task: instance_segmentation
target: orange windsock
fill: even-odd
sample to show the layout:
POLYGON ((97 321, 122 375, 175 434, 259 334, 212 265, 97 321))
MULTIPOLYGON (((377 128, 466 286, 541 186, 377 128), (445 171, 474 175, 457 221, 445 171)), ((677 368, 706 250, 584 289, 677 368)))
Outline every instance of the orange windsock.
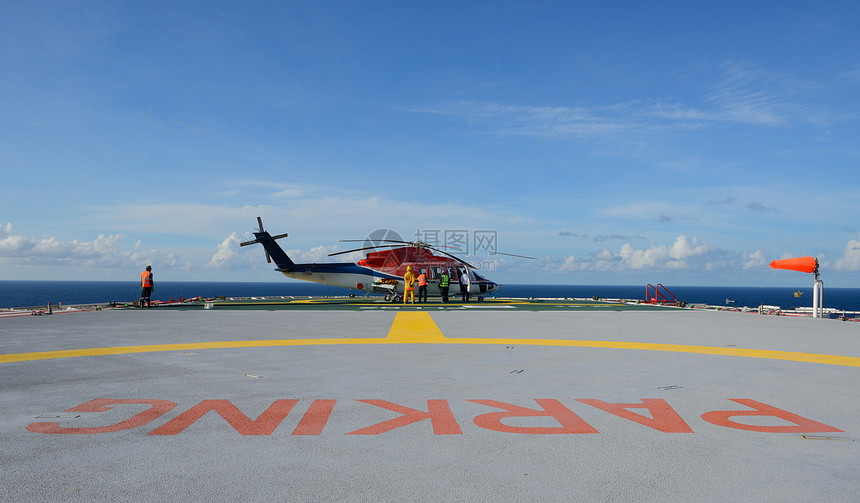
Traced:
POLYGON ((809 273, 813 273, 817 267, 817 259, 814 257, 801 257, 797 258, 794 258, 771 261, 770 267, 776 269, 785 269, 809 273))

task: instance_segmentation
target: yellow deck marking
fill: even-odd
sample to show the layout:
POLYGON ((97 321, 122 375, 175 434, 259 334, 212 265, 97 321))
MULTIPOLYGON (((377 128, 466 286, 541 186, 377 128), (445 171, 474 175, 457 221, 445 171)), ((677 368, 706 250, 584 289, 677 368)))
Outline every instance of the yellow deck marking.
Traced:
POLYGON ((0 363, 5 363, 86 356, 96 356, 152 352, 287 346, 324 345, 421 344, 472 344, 577 347, 612 349, 628 349, 757 358, 856 367, 860 367, 860 357, 781 351, 689 345, 609 341, 518 338, 446 338, 428 312, 397 312, 387 337, 381 338, 289 339, 188 343, 79 349, 10 354, 0 354, 0 363))
POLYGON ((401 312, 396 315, 387 337, 386 342, 391 343, 432 343, 446 342, 446 338, 427 312, 401 312))

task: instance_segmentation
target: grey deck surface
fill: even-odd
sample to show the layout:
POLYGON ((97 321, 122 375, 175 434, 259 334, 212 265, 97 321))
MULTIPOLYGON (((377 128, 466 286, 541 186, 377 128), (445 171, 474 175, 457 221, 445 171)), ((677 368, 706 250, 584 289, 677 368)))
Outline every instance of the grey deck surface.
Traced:
POLYGON ((428 312, 445 341, 357 344, 346 342, 410 335, 394 329, 395 311, 186 311, 153 309, 105 311, 0 319, 0 384, 0 501, 568 501, 707 502, 746 501, 860 501, 860 356, 860 323, 687 310, 627 311, 531 311, 477 310, 428 312), (801 361, 709 353, 707 349, 689 353, 621 347, 552 346, 550 340, 643 343, 796 352, 801 361), (179 344, 155 351, 10 361, 8 355, 45 351, 179 344), (190 343, 303 339, 301 345, 199 348, 190 343), (706 415, 714 411, 752 411, 751 402, 785 411, 785 415, 706 415), (145 400, 165 406, 165 413, 141 419, 151 405, 119 400, 145 400), (804 362, 805 354, 836 355, 835 364, 804 362), (606 412, 587 400, 626 405, 606 412), (139 418, 118 431, 104 431, 133 417, 139 418), (457 344, 458 339, 487 338, 487 343, 457 344))

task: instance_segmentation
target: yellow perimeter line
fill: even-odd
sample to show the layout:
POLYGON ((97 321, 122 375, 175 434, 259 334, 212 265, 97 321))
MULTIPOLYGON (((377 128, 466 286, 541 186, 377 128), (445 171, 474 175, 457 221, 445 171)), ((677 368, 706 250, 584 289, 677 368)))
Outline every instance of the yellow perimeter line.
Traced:
POLYGON ((758 358, 856 367, 860 367, 860 357, 781 351, 689 345, 608 341, 511 338, 446 338, 427 312, 399 312, 396 317, 386 338, 367 338, 287 339, 186 343, 77 349, 8 354, 0 354, 0 363, 5 363, 86 356, 95 356, 170 351, 288 346, 327 345, 429 344, 514 345, 539 346, 600 348, 609 349, 628 349, 758 358))

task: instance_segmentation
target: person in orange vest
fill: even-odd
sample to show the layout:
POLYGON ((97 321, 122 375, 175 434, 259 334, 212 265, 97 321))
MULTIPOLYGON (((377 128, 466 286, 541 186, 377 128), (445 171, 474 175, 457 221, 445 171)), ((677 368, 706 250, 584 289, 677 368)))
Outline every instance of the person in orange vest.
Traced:
POLYGON ((404 292, 403 303, 406 304, 407 298, 411 297, 411 301, 414 305, 415 301, 415 295, 414 291, 416 278, 412 270, 412 266, 407 266, 407 271, 404 276, 404 292))
POLYGON ((418 285, 418 303, 427 302, 427 276, 424 269, 422 269, 417 279, 418 285))
POLYGON ((141 273, 141 285, 142 289, 139 304, 142 309, 145 303, 146 307, 151 307, 151 295, 154 284, 153 279, 152 269, 150 265, 148 265, 145 271, 141 273))

